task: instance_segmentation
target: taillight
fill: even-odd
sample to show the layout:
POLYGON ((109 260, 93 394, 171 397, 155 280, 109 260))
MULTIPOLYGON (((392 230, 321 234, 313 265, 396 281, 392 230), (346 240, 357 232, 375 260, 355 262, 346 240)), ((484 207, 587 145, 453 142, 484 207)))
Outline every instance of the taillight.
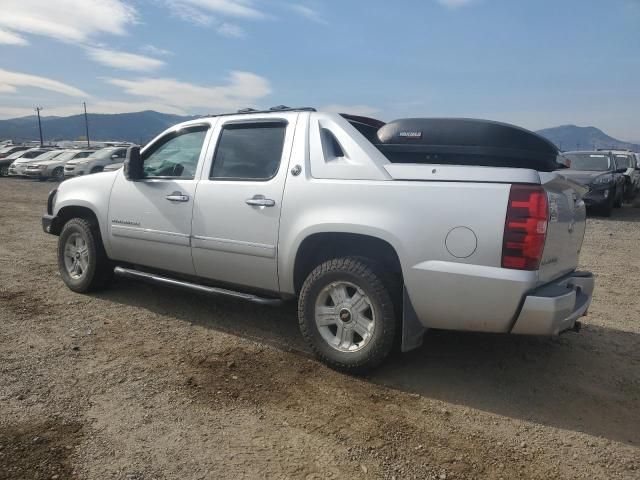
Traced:
POLYGON ((537 270, 539 266, 543 253, 546 235, 548 218, 548 203, 546 193, 542 187, 530 185, 511 185, 504 232, 502 255, 502 267, 507 268, 525 270, 537 270))

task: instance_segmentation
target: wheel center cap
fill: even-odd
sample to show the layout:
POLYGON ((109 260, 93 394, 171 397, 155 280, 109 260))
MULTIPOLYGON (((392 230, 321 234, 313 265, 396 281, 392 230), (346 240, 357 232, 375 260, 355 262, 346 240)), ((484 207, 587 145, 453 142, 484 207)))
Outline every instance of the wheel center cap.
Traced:
POLYGON ((350 321, 351 321, 352 316, 350 311, 347 309, 342 309, 339 314, 340 320, 345 323, 347 323, 350 321))
POLYGON ((78 252, 76 252, 75 257, 77 259, 81 258, 80 257, 80 253, 78 252))

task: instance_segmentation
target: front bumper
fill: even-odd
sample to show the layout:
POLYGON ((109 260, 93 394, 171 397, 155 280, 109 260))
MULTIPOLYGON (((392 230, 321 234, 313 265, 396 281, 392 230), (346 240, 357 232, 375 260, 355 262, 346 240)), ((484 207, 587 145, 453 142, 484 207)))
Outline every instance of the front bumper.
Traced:
POLYGON ((45 214, 42 218, 42 227, 44 232, 50 234, 55 235, 59 235, 61 229, 60 220, 57 216, 49 214, 45 214))
POLYGON ((594 189, 590 190, 587 194, 583 196, 583 200, 587 207, 601 206, 606 204, 610 201, 610 197, 612 188, 608 187, 606 188, 594 189))
POLYGON ((25 176, 36 178, 46 178, 49 176, 47 171, 46 170, 26 169, 24 173, 25 176))
POLYGON ((593 275, 589 272, 573 272, 568 275, 541 287, 528 294, 525 298, 524 302, 511 333, 531 335, 556 335, 564 331, 572 329, 578 319, 586 314, 591 302, 595 283, 593 275))

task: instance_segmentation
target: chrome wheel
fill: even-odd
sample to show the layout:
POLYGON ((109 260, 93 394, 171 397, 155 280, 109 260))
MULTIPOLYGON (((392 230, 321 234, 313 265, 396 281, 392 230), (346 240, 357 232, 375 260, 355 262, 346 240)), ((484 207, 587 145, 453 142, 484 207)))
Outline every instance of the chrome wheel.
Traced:
POLYGON ((318 330, 325 341, 336 350, 343 352, 353 352, 364 348, 372 338, 375 326, 376 318, 371 300, 361 288, 352 283, 342 281, 329 284, 319 293, 315 306, 315 320, 318 330))
POLYGON ((89 265, 89 253, 88 246, 84 238, 78 233, 72 233, 67 239, 64 248, 64 264, 67 272, 72 279, 77 280, 83 277, 87 270, 89 265))

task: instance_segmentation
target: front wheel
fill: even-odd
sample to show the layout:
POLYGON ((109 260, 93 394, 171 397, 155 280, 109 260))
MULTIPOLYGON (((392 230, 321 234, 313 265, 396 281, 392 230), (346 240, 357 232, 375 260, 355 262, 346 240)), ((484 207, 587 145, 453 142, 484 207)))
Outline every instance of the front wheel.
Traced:
POLYGON ((64 282, 71 290, 81 293, 99 290, 107 287, 113 275, 113 266, 108 258, 104 249, 98 227, 83 218, 73 218, 65 224, 59 236, 58 249, 58 264, 60 273, 64 282))
POLYGON ((4 177, 8 176, 8 166, 4 165, 2 166, 0 166, 0 177, 4 177))
POLYGON ((103 167, 98 166, 93 168, 92 168, 90 172, 92 174, 98 173, 103 171, 103 167))
POLYGON ((64 168, 62 167, 57 167, 52 171, 52 176, 55 181, 62 182, 64 179, 64 168))
POLYGON ((304 282, 299 296, 298 313, 299 324, 303 336, 318 358, 333 368, 350 373, 361 374, 380 364, 391 353, 397 328, 397 321, 391 293, 383 280, 383 276, 372 262, 366 259, 355 257, 346 257, 327 261, 314 269, 304 282))
MULTIPOLYGON (((619 196, 614 197, 615 199, 613 206, 615 208, 621 208, 623 204, 623 201, 625 193, 624 187, 620 190, 619 196)), ((618 190, 616 190, 616 195, 618 192, 618 190)))

